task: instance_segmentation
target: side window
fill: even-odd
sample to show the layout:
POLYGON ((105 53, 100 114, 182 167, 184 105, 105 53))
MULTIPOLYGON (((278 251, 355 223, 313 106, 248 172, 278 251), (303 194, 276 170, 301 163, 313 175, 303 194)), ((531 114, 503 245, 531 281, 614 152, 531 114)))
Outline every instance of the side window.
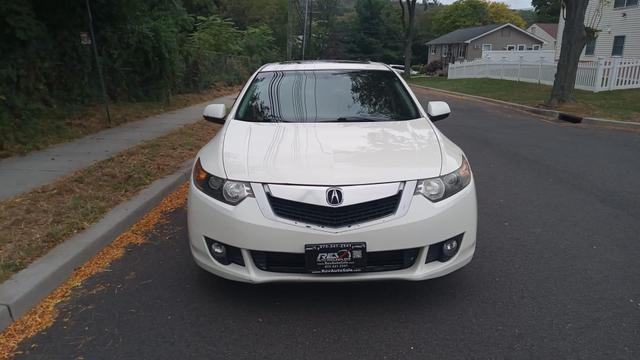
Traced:
POLYGON ((516 48, 516 46, 514 45, 507 45, 506 48, 507 51, 514 51, 516 48))
POLYGON ((492 44, 483 44, 482 47, 482 51, 491 51, 492 49, 492 44))
POLYGON ((533 44, 532 46, 532 50, 540 50, 541 48, 539 44, 533 44))
POLYGON ((524 44, 518 44, 517 46, 517 50, 519 51, 523 51, 526 50, 526 45, 524 44))
POLYGON ((614 39, 612 51, 611 55, 614 56, 622 56, 623 54, 624 47, 625 41, 625 36, 615 36, 614 39))
POLYGON ((587 40, 585 47, 585 56, 592 56, 595 54, 595 50, 596 40, 595 38, 591 38, 587 40))
POLYGON ((638 5, 638 0, 615 0, 614 3, 614 8, 621 8, 633 6, 638 5))

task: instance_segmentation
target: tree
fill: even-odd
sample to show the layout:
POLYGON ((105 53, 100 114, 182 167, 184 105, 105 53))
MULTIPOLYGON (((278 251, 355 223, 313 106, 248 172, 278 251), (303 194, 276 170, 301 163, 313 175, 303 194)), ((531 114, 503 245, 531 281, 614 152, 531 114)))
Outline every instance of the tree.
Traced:
POLYGON ((401 21, 397 7, 388 0, 358 0, 355 5, 354 11, 350 11, 337 19, 335 29, 332 30, 332 36, 338 36, 339 50, 334 52, 340 57, 346 59, 379 61, 387 63, 399 62, 403 42, 401 21))
POLYGON ((414 32, 416 0, 405 0, 405 4, 402 0, 398 0, 402 11, 402 23, 404 35, 404 69, 403 76, 407 79, 409 79, 411 75, 411 69, 412 51, 414 32), (408 16, 408 22, 405 13, 405 5, 406 7, 406 12, 408 16))
POLYGON ((558 23, 561 7, 561 0, 532 0, 532 6, 534 7, 536 15, 536 22, 545 22, 558 23))
POLYGON ((526 21, 516 11, 509 9, 506 4, 495 2, 489 2, 482 0, 458 0, 450 5, 442 7, 434 17, 434 33, 438 36, 452 31, 461 28, 484 25, 493 24, 511 23, 522 28, 526 26, 526 21))
POLYGON ((525 28, 527 24, 520 14, 510 9, 506 4, 498 2, 492 2, 488 4, 488 16, 489 22, 497 24, 502 23, 510 23, 517 26, 521 28, 525 28))
POLYGON ((486 2, 481 0, 458 0, 450 5, 446 6, 440 11, 434 19, 434 26, 436 35, 441 35, 460 28, 476 26, 488 24, 488 7, 486 2))
POLYGON ((565 24, 562 37, 560 56, 558 62, 554 83, 549 101, 550 106, 556 106, 563 103, 575 102, 573 94, 579 59, 581 53, 587 41, 587 29, 584 24, 586 9, 588 5, 588 0, 563 0, 563 4, 562 15, 565 21, 565 24))
POLYGON ((534 10, 532 9, 518 9, 520 10, 515 10, 522 18, 526 23, 526 27, 530 26, 531 25, 536 22, 537 22, 537 16, 534 10))
POLYGON ((418 6, 417 9, 415 25, 415 30, 412 55, 413 53, 413 63, 419 62, 421 63, 425 61, 428 55, 425 43, 433 39, 439 35, 435 33, 434 19, 439 11, 446 7, 436 1, 430 2, 425 2, 422 6, 418 6))

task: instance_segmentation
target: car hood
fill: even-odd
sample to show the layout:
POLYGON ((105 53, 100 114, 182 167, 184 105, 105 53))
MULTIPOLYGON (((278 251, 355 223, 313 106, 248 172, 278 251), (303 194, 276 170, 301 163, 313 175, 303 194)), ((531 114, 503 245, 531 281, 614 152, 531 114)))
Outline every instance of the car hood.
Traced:
POLYGON ((266 183, 280 183, 314 185, 344 185, 401 181, 434 177, 441 173, 441 151, 437 135, 427 119, 418 119, 409 121, 341 123, 257 123, 232 120, 225 129, 223 149, 223 164, 228 179, 266 183))

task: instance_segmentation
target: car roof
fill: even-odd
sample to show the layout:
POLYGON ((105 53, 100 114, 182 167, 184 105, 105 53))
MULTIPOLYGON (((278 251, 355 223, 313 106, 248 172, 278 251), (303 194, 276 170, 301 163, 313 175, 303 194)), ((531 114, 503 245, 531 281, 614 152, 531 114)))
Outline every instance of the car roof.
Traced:
POLYGON ((386 64, 363 61, 326 60, 311 60, 309 61, 290 61, 266 64, 261 70, 261 72, 274 71, 318 70, 385 70, 390 71, 386 64))

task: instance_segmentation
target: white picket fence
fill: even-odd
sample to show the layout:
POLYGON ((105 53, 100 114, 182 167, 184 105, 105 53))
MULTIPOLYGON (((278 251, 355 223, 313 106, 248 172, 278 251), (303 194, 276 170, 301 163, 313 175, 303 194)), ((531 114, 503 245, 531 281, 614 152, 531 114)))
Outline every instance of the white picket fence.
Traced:
MULTIPOLYGON (((448 73, 448 79, 475 78, 490 78, 553 85, 557 64, 543 61, 532 62, 523 60, 517 61, 508 61, 504 59, 498 61, 490 59, 478 59, 471 61, 466 61, 449 64, 448 73)), ((640 88, 640 59, 628 59, 615 58, 611 59, 602 59, 595 61, 579 63, 576 79, 575 88, 595 92, 625 89, 640 88)))
POLYGON ((522 51, 492 50, 482 50, 482 58, 486 60, 499 61, 503 59, 507 61, 518 61, 521 59, 526 62, 537 62, 541 61, 546 62, 555 62, 555 50, 526 50, 522 51))

